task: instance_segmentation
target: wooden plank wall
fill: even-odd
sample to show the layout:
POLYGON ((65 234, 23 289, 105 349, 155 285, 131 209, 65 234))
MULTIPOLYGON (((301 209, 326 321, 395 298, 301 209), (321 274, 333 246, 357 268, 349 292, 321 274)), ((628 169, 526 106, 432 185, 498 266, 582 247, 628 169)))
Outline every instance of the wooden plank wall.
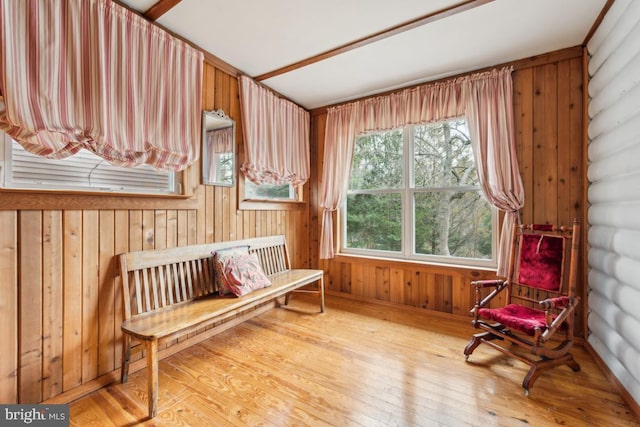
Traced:
MULTIPOLYGON (((586 160, 583 143, 582 48, 576 47, 508 64, 513 66, 515 134, 519 164, 525 188, 525 203, 521 217, 524 222, 555 223, 570 224, 574 217, 584 222, 584 169, 586 160)), ((311 198, 311 209, 319 214, 309 219, 311 226, 315 230, 311 258, 329 273, 327 283, 329 291, 353 298, 405 305, 414 308, 467 316, 472 299, 469 281, 494 277, 491 272, 478 270, 342 256, 330 261, 318 260, 317 243, 320 227, 321 212, 317 198, 311 198)), ((318 171, 322 170, 324 131, 326 120, 326 108, 312 111, 312 134, 315 139, 314 149, 318 163, 318 171)), ((580 293, 584 294, 584 270, 579 279, 580 293)), ((579 332, 583 327, 582 316, 578 316, 579 332)), ((317 196, 319 189, 312 189, 310 194, 317 196)))
MULTIPOLYGON (((113 255, 126 251, 171 247, 276 234, 286 234, 294 267, 309 266, 308 239, 304 234, 308 229, 308 207, 301 210, 237 210, 237 187, 200 186, 200 163, 190 167, 188 174, 195 184, 195 209, 179 209, 171 199, 148 209, 136 208, 136 198, 128 199, 123 209, 121 202, 115 209, 68 209, 64 203, 51 207, 50 197, 46 208, 38 209, 36 200, 33 209, 11 209, 11 194, 0 194, 4 199, 0 213, 0 326, 0 403, 37 403, 80 388, 87 383, 112 373, 120 367, 121 336, 120 327, 122 317, 120 289, 113 255)), ((203 108, 209 110, 221 108, 236 121, 238 152, 242 156, 242 135, 237 78, 205 62, 203 108)), ((100 196, 79 196, 77 204, 94 205, 100 196)))

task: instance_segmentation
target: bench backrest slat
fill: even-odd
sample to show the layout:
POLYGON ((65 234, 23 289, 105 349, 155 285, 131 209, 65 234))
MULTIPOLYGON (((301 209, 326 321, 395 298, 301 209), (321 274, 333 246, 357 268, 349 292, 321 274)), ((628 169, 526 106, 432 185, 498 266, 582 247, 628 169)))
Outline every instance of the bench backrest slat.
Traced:
POLYGON ((158 266, 160 267, 157 267, 158 273, 160 296, 160 303, 162 307, 166 306, 167 304, 165 285, 163 270, 162 266, 158 266))
POLYGON ((180 291, 180 284, 178 270, 178 263, 170 263, 170 276, 172 279, 171 291, 173 292, 175 299, 175 303, 179 303, 183 300, 182 295, 180 291))
POLYGON ((177 282, 176 290, 180 291, 180 296, 178 302, 182 302, 188 298, 185 280, 184 279, 184 267, 182 262, 178 262, 180 263, 176 263, 177 271, 177 276, 174 272, 174 277, 176 278, 177 282))
POLYGON ((188 261, 183 264, 185 264, 186 278, 188 293, 188 298, 191 299, 195 298, 193 283, 192 276, 191 263, 192 262, 188 261))
POLYGON ((268 246, 263 246, 255 248, 251 248, 249 251, 257 255, 260 262, 267 275, 271 275, 289 269, 288 264, 286 261, 286 245, 278 243, 279 244, 268 246))
POLYGON ((174 295, 172 283, 173 283, 171 271, 171 267, 168 263, 167 265, 159 267, 165 270, 163 276, 165 278, 166 284, 167 304, 171 306, 174 302, 174 295))
POLYGON ((195 298, 218 292, 214 285, 214 262, 212 253, 221 249, 238 246, 249 246, 249 251, 256 254, 267 276, 290 269, 289 256, 284 235, 240 240, 145 251, 135 251, 119 255, 120 265, 120 273, 122 277, 124 320, 143 313, 154 311, 195 298))
POLYGON ((135 298, 137 312, 142 312, 142 299, 139 297, 143 294, 141 294, 141 288, 140 277, 143 271, 137 270, 139 271, 134 271, 135 289, 134 295, 129 296, 135 298))
POLYGON ((160 307, 158 296, 158 288, 157 273, 156 275, 157 268, 154 268, 150 269, 151 280, 150 282, 152 291, 153 299, 153 309, 156 309, 160 307))
POLYGON ((142 288, 143 294, 143 310, 148 311, 151 309, 151 298, 150 291, 151 289, 149 283, 150 272, 149 269, 145 269, 142 273, 141 271, 143 279, 142 283, 143 289, 142 288))

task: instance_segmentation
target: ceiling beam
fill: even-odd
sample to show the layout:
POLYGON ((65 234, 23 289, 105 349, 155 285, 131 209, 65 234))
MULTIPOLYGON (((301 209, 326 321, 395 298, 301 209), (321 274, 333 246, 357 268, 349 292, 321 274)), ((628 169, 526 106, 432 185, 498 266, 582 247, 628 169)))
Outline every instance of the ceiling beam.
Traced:
POLYGON ((321 61, 384 39, 416 28, 466 11, 494 1, 495 0, 467 0, 457 4, 417 18, 387 29, 381 31, 319 54, 255 77, 253 78, 258 81, 262 81, 306 66, 321 61))
POLYGON ((146 19, 153 22, 158 19, 172 8, 178 4, 182 0, 160 0, 147 10, 143 15, 146 19))
POLYGON ((607 0, 607 1, 596 20, 593 24, 583 42, 583 46, 586 46, 593 36, 596 31, 599 27, 602 21, 614 2, 614 0, 607 0))

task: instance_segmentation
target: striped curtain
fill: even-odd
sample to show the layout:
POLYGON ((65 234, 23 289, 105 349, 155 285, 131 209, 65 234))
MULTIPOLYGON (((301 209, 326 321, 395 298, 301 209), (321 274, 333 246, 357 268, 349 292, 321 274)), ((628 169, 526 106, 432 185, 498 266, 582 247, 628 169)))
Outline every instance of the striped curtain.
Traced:
POLYGON ((5 108, 0 113, 0 128, 16 140, 29 152, 49 158, 63 158, 74 154, 84 147, 115 165, 130 167, 147 163, 161 170, 181 170, 198 159, 201 141, 200 116, 203 54, 128 10, 108 0, 32 0, 32 1, 0 1, 0 90, 4 98, 5 108))
POLYGON ((524 188, 519 171, 515 143, 513 119, 513 104, 512 69, 510 67, 470 76, 462 81, 462 97, 465 101, 465 114, 468 123, 476 167, 480 184, 484 195, 492 205, 505 213, 502 226, 497 254, 497 276, 507 277, 512 245, 512 231, 515 224, 519 222, 519 213, 524 204, 524 188))
POLYGON ((310 169, 310 160, 309 135, 310 117, 308 112, 290 101, 280 98, 248 77, 242 75, 239 79, 243 131, 245 146, 245 160, 241 169, 247 178, 257 184, 265 183, 279 185, 290 183, 294 185, 304 184, 309 179, 310 169))
POLYGON ((518 220, 518 212, 524 203, 524 192, 517 162, 513 132, 513 111, 511 67, 463 77, 440 83, 422 85, 395 93, 346 104, 328 109, 325 136, 324 167, 322 176, 320 205, 323 211, 320 258, 325 259, 333 258, 335 254, 333 235, 333 212, 341 208, 346 198, 355 136, 366 131, 393 129, 409 124, 426 123, 464 115, 468 121, 479 179, 484 195, 493 206, 507 213, 502 226, 501 245, 498 251, 498 276, 506 276, 508 265, 510 243, 508 239, 514 222, 518 220))

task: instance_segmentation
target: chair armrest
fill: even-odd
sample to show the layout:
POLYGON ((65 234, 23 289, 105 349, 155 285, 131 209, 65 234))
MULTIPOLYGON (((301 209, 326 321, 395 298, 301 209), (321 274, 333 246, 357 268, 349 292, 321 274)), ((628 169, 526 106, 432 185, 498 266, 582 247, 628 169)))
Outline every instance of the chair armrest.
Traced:
POLYGON ((571 298, 566 296, 559 296, 561 297, 549 298, 539 302, 540 305, 547 310, 553 308, 564 308, 570 305, 571 301, 571 298))
POLYGON ((489 280, 485 280, 473 281, 470 283, 472 287, 480 288, 492 287, 491 286, 497 287, 504 284, 506 280, 498 279, 491 279, 489 280))
POLYGON ((567 320, 568 316, 573 315, 573 313, 580 300, 580 297, 572 297, 560 296, 562 297, 549 298, 539 302, 545 309, 545 318, 547 326, 547 330, 541 335, 542 342, 546 342, 556 331, 560 326, 563 323, 567 320), (555 319, 552 317, 551 308, 555 308, 562 309, 555 319))
POLYGON ((484 280, 474 281, 470 283, 475 289, 475 303, 469 313, 473 316, 476 321, 478 318, 478 310, 486 305, 506 287, 508 282, 502 279, 492 279, 488 280, 484 280), (490 287, 495 287, 483 300, 482 296, 481 289, 487 288, 490 287))

